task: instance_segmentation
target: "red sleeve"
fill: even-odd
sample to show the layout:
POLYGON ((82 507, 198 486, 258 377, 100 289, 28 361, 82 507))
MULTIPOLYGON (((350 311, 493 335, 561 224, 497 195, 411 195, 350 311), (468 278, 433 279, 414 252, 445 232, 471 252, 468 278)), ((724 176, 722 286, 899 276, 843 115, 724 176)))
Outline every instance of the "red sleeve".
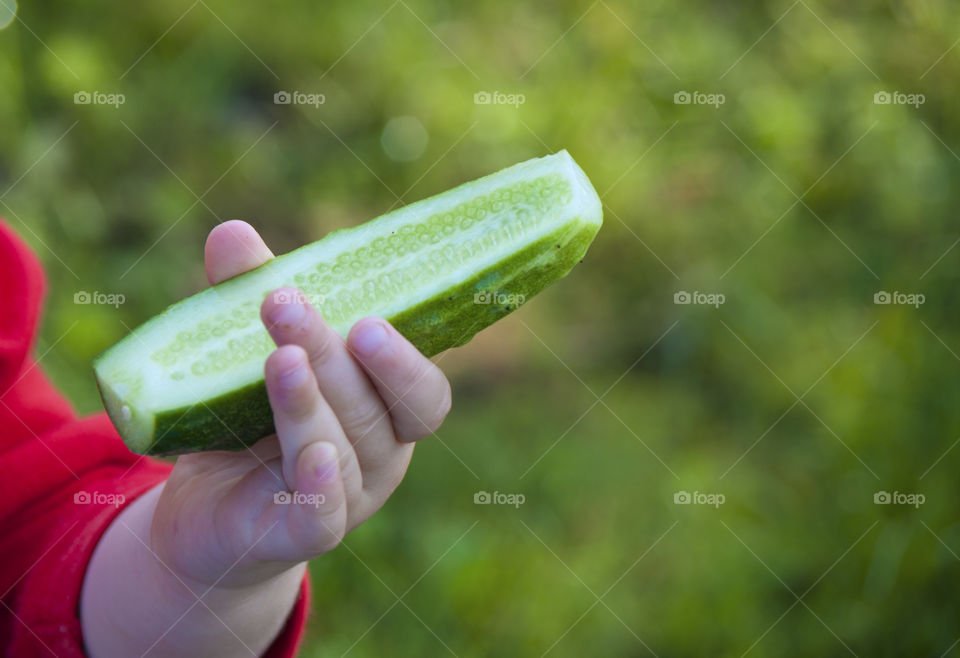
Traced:
MULTIPOLYGON (((31 356, 44 290, 44 281, 39 262, 6 224, 0 221, 0 442, 0 610, 0 653, 13 656, 85 656, 78 609, 85 570, 100 537, 123 507, 166 478, 171 467, 165 462, 135 455, 124 446, 105 414, 78 420, 67 402, 50 384, 31 356)), ((303 634, 308 608, 308 582, 305 578, 299 599, 285 627, 266 655, 273 658, 295 655, 303 634)))

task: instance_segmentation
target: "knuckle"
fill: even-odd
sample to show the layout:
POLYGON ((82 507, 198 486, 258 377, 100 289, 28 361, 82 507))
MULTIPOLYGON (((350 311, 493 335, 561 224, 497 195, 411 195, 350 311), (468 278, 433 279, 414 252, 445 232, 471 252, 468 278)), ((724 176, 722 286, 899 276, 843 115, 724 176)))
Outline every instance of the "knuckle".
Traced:
POLYGON ((409 394, 426 380, 435 366, 429 361, 422 357, 400 371, 394 388, 394 392, 400 399, 409 394))
POLYGON ((344 431, 348 436, 357 441, 375 432, 382 424, 386 413, 380 405, 369 400, 350 409, 341 420, 344 431))
POLYGON ((339 458, 339 468, 347 500, 352 500, 351 496, 357 492, 362 490, 364 485, 364 474, 353 446, 348 444, 348 447, 341 448, 339 458))
POLYGON ((418 440, 434 434, 440 427, 448 414, 451 407, 451 397, 449 386, 445 386, 443 393, 435 407, 425 412, 421 411, 419 415, 407 405, 401 403, 412 418, 408 419, 402 432, 406 440, 418 440))
POLYGON ((410 442, 417 441, 431 435, 434 431, 431 427, 431 421, 418 416, 414 411, 401 402, 399 409, 400 413, 396 415, 394 424, 398 440, 405 442, 410 442))
POLYGON ((316 372, 329 364, 336 352, 336 346, 340 336, 318 319, 317 323, 311 323, 309 331, 312 335, 308 338, 307 352, 308 360, 316 372))
POLYGON ((398 434, 402 434, 405 440, 418 440, 434 434, 443 423, 452 406, 452 392, 448 381, 441 375, 436 383, 440 390, 438 394, 431 392, 436 389, 433 381, 424 386, 424 393, 417 395, 410 395, 405 398, 401 398, 395 408, 399 416, 404 417, 403 426, 399 429, 398 434), (427 398, 427 390, 431 391, 427 398))
POLYGON ((314 419, 316 411, 316 406, 314 396, 308 391, 303 391, 297 393, 294 399, 285 404, 282 410, 283 415, 286 416, 287 420, 297 426, 305 424, 314 419))

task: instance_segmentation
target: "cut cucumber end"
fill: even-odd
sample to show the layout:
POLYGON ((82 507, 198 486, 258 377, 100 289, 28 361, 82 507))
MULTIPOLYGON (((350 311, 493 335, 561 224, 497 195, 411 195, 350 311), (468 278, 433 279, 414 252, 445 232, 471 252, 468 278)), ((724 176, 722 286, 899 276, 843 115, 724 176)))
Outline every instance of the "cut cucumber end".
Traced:
POLYGON ((96 361, 94 367, 96 382, 108 416, 120 435, 131 450, 139 454, 145 454, 149 452, 154 437, 155 419, 154 414, 142 405, 132 405, 127 402, 132 397, 125 392, 117 392, 97 371, 96 361))
POLYGON ((164 454, 213 449, 241 449, 274 430, 263 378, 264 361, 275 347, 259 318, 259 308, 267 294, 285 285, 300 288, 332 328, 345 337, 354 321, 373 315, 385 318, 427 356, 467 342, 474 334, 512 311, 553 282, 563 277, 580 261, 602 224, 602 204, 587 177, 565 150, 556 154, 524 162, 407 206, 356 227, 344 229, 176 303, 129 334, 95 360, 94 371, 109 416, 131 450, 144 454, 164 454))

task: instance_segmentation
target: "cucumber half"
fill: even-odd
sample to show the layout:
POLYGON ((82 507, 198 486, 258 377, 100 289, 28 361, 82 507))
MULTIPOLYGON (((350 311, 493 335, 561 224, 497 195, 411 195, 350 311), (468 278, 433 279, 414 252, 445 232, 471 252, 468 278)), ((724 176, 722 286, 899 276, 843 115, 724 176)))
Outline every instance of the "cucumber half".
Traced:
POLYGON ((546 157, 530 160, 394 211, 359 226, 330 233, 326 237, 176 303, 135 330, 94 360, 94 372, 108 415, 130 450, 142 454, 171 454, 214 449, 240 449, 275 431, 264 382, 264 362, 275 346, 259 319, 259 307, 266 296, 282 285, 299 287, 333 328, 344 337, 356 320, 373 315, 387 319, 428 357, 469 340, 475 333, 516 309, 525 300, 568 273, 582 258, 602 223, 602 204, 586 176, 565 150, 546 157))

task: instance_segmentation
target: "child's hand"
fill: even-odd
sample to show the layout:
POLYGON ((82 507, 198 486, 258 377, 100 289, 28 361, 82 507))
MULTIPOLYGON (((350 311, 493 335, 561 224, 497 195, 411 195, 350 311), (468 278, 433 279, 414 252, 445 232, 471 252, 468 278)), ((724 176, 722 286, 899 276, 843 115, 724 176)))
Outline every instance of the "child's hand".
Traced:
MULTIPOLYGON (((278 347, 267 359, 265 377, 277 433, 240 452, 208 452, 180 456, 168 480, 125 508, 101 538, 87 571, 80 607, 86 648, 92 656, 163 655, 231 656, 262 652, 280 630, 296 598, 307 560, 335 548, 345 535, 379 509, 402 480, 412 454, 413 442, 434 432, 450 409, 450 387, 442 372, 384 320, 368 318, 355 324, 345 342, 296 291, 290 288, 266 297, 260 316, 278 347)), ((205 254, 208 279, 212 285, 270 261, 272 254, 251 226, 235 220, 216 227, 207 239, 205 254)))
MULTIPOLYGON (((268 358, 264 375, 278 433, 239 453, 211 452, 181 456, 158 501, 152 526, 152 543, 159 556, 184 577, 206 584, 244 584, 262 580, 336 547, 344 535, 378 510, 402 480, 413 452, 413 442, 435 432, 450 408, 450 387, 442 372, 384 320, 369 318, 356 323, 345 342, 297 290, 290 288, 267 296, 261 308, 261 319, 278 347, 268 358)), ((273 256, 251 225, 237 221, 220 225, 210 233, 205 250, 207 277, 212 285, 265 263, 273 256)))

